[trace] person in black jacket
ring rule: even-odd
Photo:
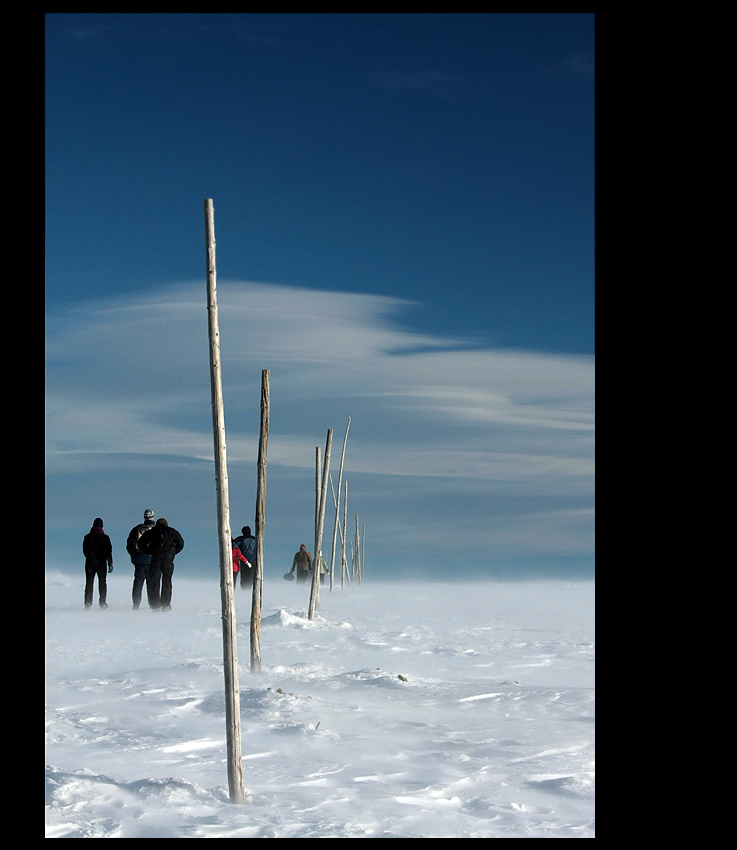
[[[143,552],[139,547],[139,540],[142,535],[154,527],[154,511],[146,509],[143,516],[144,522],[135,526],[131,530],[127,539],[126,548],[134,568],[134,579],[132,593],[133,610],[138,610],[141,602],[143,586],[147,578],[148,568],[152,556]]]
[[[147,588],[149,604],[153,610],[171,611],[172,577],[174,569],[174,557],[184,548],[184,542],[180,533],[175,529],[169,526],[167,520],[160,517],[153,528],[142,537],[138,547],[151,556],[151,560],[148,567]]]
[[[93,596],[95,575],[98,579],[99,599],[99,608],[108,608],[106,601],[107,591],[106,572],[113,572],[113,561],[111,540],[104,532],[102,518],[95,518],[90,532],[83,538],[83,553],[85,557],[85,569],[86,579],[84,597],[85,608],[91,607]]]
[[[246,588],[251,587],[253,582],[253,576],[256,563],[256,538],[251,534],[251,530],[249,526],[242,527],[242,534],[233,541],[249,564],[249,568],[240,568],[240,583],[241,587]]]

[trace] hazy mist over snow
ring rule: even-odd
[[[425,837],[516,838],[594,838],[594,587],[592,582],[377,583],[321,591],[319,612],[311,622],[306,616],[309,588],[278,580],[265,582],[261,626],[262,674],[249,672],[250,593],[236,589],[243,771],[247,802],[241,807],[228,803],[219,582],[174,577],[173,611],[130,610],[130,581],[112,573],[108,610],[82,608],[83,579],[48,570],[46,580],[46,838]]]

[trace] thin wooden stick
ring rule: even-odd
[[[212,409],[216,478],[222,621],[226,722],[227,765],[230,801],[240,805],[246,802],[242,774],[239,688],[235,609],[233,590],[232,552],[230,528],[227,468],[217,303],[214,221],[213,199],[205,199],[205,214],[207,278],[207,299]]]
[[[346,480],[345,484],[344,507],[344,514],[342,540],[341,567],[341,588],[344,584],[344,581],[347,576],[349,587],[350,585],[350,578],[348,573],[346,557],[347,539],[347,515],[348,493],[348,481]]]
[[[358,518],[357,513],[355,516],[356,525],[355,538],[355,574],[360,585],[361,582],[361,570],[360,547],[360,540]]]
[[[330,590],[332,591],[334,580],[334,562],[336,546],[336,536],[339,524],[339,510],[338,506],[340,499],[343,471],[346,446],[351,419],[349,416],[344,438],[339,469],[339,478],[338,491],[336,499],[336,507],[335,520],[333,532],[332,546],[330,568]]]
[[[327,436],[319,504],[319,515],[316,532],[315,543],[315,553],[313,559],[313,569],[312,584],[308,614],[308,619],[312,620],[319,607],[319,573],[325,509],[333,429],[328,429]]]
[[[260,433],[257,467],[256,529],[256,562],[253,569],[252,607],[250,633],[251,643],[251,673],[261,673],[261,656],[260,631],[264,562],[265,510],[266,474],[269,422],[270,396],[270,370],[262,370],[261,395],[261,410]]]

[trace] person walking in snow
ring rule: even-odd
[[[234,542],[250,566],[246,569],[240,568],[240,585],[244,588],[252,586],[254,572],[256,561],[256,538],[251,534],[251,530],[249,526],[242,527],[242,534],[236,538]]]
[[[144,584],[146,583],[151,556],[139,549],[139,541],[144,533],[154,527],[154,512],[147,508],[143,514],[144,522],[135,526],[130,532],[127,539],[126,548],[134,568],[134,577],[132,593],[133,610],[139,610]]]
[[[85,608],[90,608],[92,604],[95,575],[98,579],[99,601],[100,608],[107,608],[107,589],[106,572],[113,573],[113,565],[112,544],[109,536],[104,533],[103,522],[102,518],[96,518],[90,531],[83,539],[83,553],[85,557],[85,569],[86,579],[84,597]]]
[[[312,562],[310,554],[306,549],[305,545],[301,543],[299,551],[295,555],[293,559],[293,563],[290,571],[294,573],[296,568],[296,577],[297,583],[305,583],[312,568]]]
[[[321,556],[319,559],[319,580],[321,585],[325,585],[325,576],[328,570],[327,562],[325,558]]]
[[[154,610],[171,611],[172,583],[172,577],[174,569],[174,557],[184,548],[184,542],[180,533],[175,529],[169,526],[167,520],[159,517],[154,527],[142,537],[139,546],[143,551],[152,556],[148,567],[147,586],[149,605]]]

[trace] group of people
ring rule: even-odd
[[[185,547],[182,535],[163,518],[155,519],[154,511],[147,509],[144,513],[144,521],[131,529],[125,546],[134,567],[134,576],[132,596],[133,608],[139,609],[145,584],[149,608],[159,611],[171,611],[172,583],[175,556]],[[113,573],[112,541],[104,531],[103,519],[96,518],[90,531],[83,539],[86,578],[84,600],[85,608],[91,608],[93,600],[95,577],[98,581],[99,603],[100,608],[107,608],[107,573]]]
[[[182,535],[163,518],[156,520],[153,510],[145,509],[142,522],[132,528],[127,539],[126,548],[134,568],[132,596],[133,609],[139,610],[145,585],[148,604],[151,609],[159,611],[171,611],[172,583],[175,556],[185,547]],[[95,577],[98,582],[99,606],[107,609],[107,574],[113,572],[112,542],[104,530],[103,519],[96,518],[89,533],[84,537],[83,546],[86,579],[84,597],[85,608],[91,608],[93,601]],[[256,558],[256,540],[249,526],[243,526],[240,536],[231,539],[232,551],[233,580],[243,588],[252,587]],[[293,559],[290,573],[296,573],[296,583],[306,583],[313,568],[313,559],[303,543]],[[325,558],[319,557],[319,583],[324,584],[328,567]]]
[[[305,583],[310,575],[313,565],[313,560],[305,545],[301,543],[299,551],[295,554],[290,572],[294,574],[296,570],[296,580],[298,584]],[[324,584],[327,571],[327,561],[321,556],[319,559],[319,579],[321,584]]]

